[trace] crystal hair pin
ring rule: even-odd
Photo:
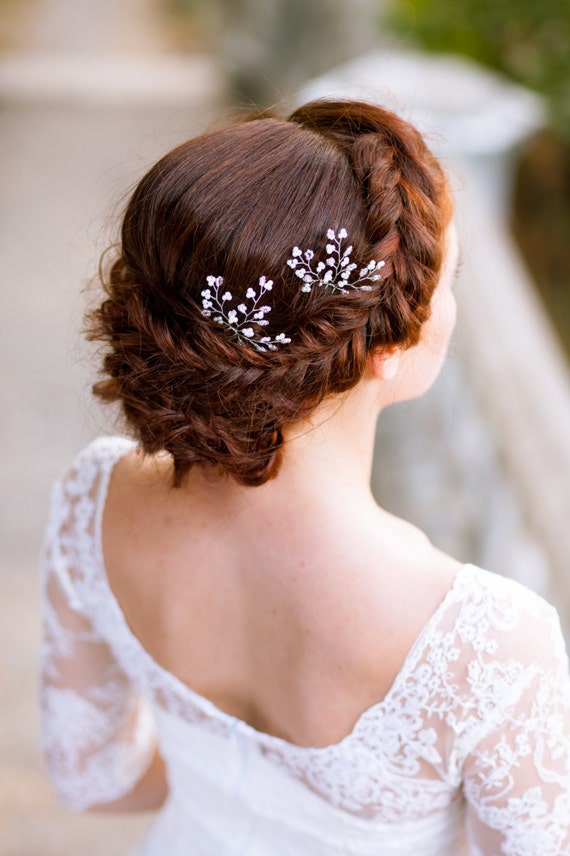
[[[311,292],[314,285],[330,288],[334,291],[346,294],[350,289],[365,291],[371,290],[370,282],[375,282],[381,278],[378,272],[385,265],[384,261],[370,261],[368,265],[361,269],[357,279],[351,280],[352,275],[358,266],[351,261],[352,244],[342,250],[342,243],[347,237],[347,229],[341,228],[337,234],[331,228],[327,232],[327,238],[329,242],[326,246],[326,252],[329,254],[325,261],[318,261],[314,267],[314,251],[310,249],[303,252],[299,247],[294,247],[291,258],[286,262],[295,271],[295,275],[303,280],[302,292]]]
[[[281,333],[273,337],[259,335],[254,328],[267,326],[269,322],[265,316],[272,310],[270,305],[259,305],[266,292],[272,291],[273,281],[261,276],[258,281],[258,291],[252,287],[247,288],[245,298],[249,303],[242,302],[234,308],[229,308],[234,295],[228,290],[223,290],[223,277],[207,276],[208,288],[202,291],[202,314],[213,319],[216,323],[229,327],[238,341],[249,344],[259,351],[277,350],[280,345],[290,343],[292,339]],[[342,249],[342,243],[347,237],[347,230],[343,228],[337,233],[331,229],[327,231],[326,260],[314,262],[314,250],[303,251],[297,246],[292,249],[292,256],[286,263],[302,281],[301,292],[310,292],[314,286],[330,288],[334,292],[346,294],[351,290],[370,291],[372,283],[382,278],[378,272],[385,265],[384,261],[371,261],[360,270],[356,279],[350,279],[358,266],[351,261],[352,245]]]
[[[203,305],[202,314],[207,317],[212,317],[215,322],[229,327],[239,341],[246,342],[259,351],[276,350],[280,344],[288,344],[292,340],[281,333],[274,338],[267,336],[258,337],[252,325],[263,327],[269,324],[265,316],[272,308],[268,305],[259,305],[260,301],[267,291],[271,291],[273,284],[272,280],[267,280],[265,276],[261,276],[258,281],[259,293],[252,286],[247,289],[245,297],[250,303],[239,303],[236,308],[225,308],[233,299],[232,293],[226,290],[220,295],[224,282],[222,277],[207,276],[207,282],[209,287],[201,292]]]

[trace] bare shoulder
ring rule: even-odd
[[[158,488],[166,488],[170,486],[172,469],[170,458],[166,453],[157,455],[146,455],[139,447],[135,446],[128,450],[120,458],[115,465],[112,472],[109,486],[109,490],[139,490],[143,488],[150,490]]]
[[[435,599],[446,592],[452,585],[458,572],[463,568],[463,563],[435,546],[420,528],[409,522],[393,515],[389,515],[390,520],[396,534],[406,546],[410,559],[402,570],[404,577],[412,584],[417,584],[418,594],[427,589],[433,590]]]
[[[146,455],[136,446],[129,450],[117,461],[110,476],[104,513],[108,529],[129,517],[133,518],[137,515],[151,514],[155,503],[163,504],[172,493],[171,466],[169,457],[165,455],[151,456]]]
[[[161,516],[168,515],[169,500],[175,492],[171,486],[171,467],[167,456],[147,456],[134,446],[118,460],[111,473],[103,515],[103,545],[108,568],[112,570],[119,564],[118,559],[138,556],[156,536],[156,530]]]

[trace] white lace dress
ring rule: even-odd
[[[42,728],[50,774],[61,799],[72,811],[114,800],[129,792],[145,771],[158,744],[168,767],[169,795],[141,849],[144,856],[333,856],[404,856],[561,856],[570,854],[570,684],[564,644],[555,610],[522,586],[471,565],[463,566],[448,594],[416,640],[387,696],[362,714],[351,733],[334,746],[306,749],[264,734],[220,710],[156,663],[133,635],[108,585],[102,561],[101,520],[111,467],[133,444],[123,438],[103,438],[91,444],[78,458],[69,474],[54,492],[43,562]]]

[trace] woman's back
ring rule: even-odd
[[[45,552],[43,699],[44,735],[52,776],[63,800],[74,809],[108,803],[131,791],[153,756],[156,738],[167,767],[169,795],[143,848],[144,856],[241,854],[326,854],[456,856],[469,853],[556,856],[568,850],[570,686],[564,645],[555,611],[523,587],[472,566],[461,566],[444,598],[417,637],[384,697],[361,712],[340,741],[310,749],[255,729],[240,717],[229,715],[181,681],[142,647],[108,586],[101,546],[101,524],[112,469],[133,445],[119,438],[105,438],[87,447],[55,494]],[[313,694],[305,687],[305,710]]]
[[[107,577],[135,635],[160,664],[222,709],[261,730],[307,747],[336,743],[350,731],[361,712],[384,697],[419,632],[446,595],[460,564],[436,550],[416,528],[382,512],[374,503],[343,508],[330,497],[307,510],[307,485],[299,486],[300,500],[274,482],[252,493],[226,481],[222,483],[196,475],[182,490],[171,491],[171,466],[166,458],[143,461],[135,451],[120,460],[111,479],[104,517],[103,542]]]

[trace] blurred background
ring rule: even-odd
[[[80,336],[83,311],[92,297],[99,255],[116,238],[118,217],[129,191],[151,162],[173,145],[243,110],[271,106],[280,113],[309,97],[342,95],[375,99],[416,121],[449,170],[455,190],[465,264],[458,291],[461,318],[450,357],[437,384],[424,399],[395,407],[381,416],[372,485],[382,505],[425,528],[434,542],[459,557],[520,579],[553,601],[570,628],[570,289],[570,5],[565,0],[213,0],[0,0],[0,357],[2,366],[0,489],[0,853],[4,856],[124,855],[137,843],[150,819],[142,817],[71,816],[57,805],[41,765],[36,704],[39,603],[37,562],[51,484],[85,443],[114,424],[90,399],[89,388],[96,375],[96,360]]]

